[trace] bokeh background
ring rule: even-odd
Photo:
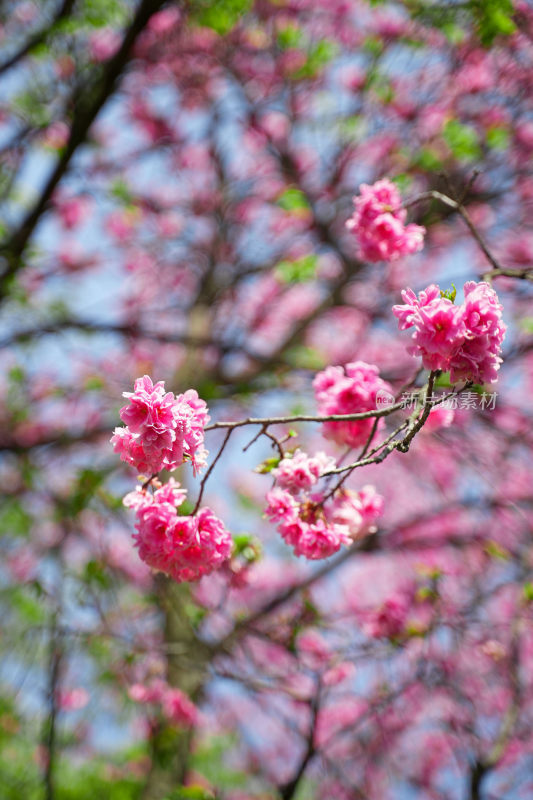
[[[532,473],[533,318],[529,269],[533,263],[533,6],[524,0],[366,2],[362,0],[182,0],[5,0],[0,5],[0,549],[0,800],[184,800],[370,800],[527,798],[533,796]],[[457,213],[432,199],[410,206],[410,219],[428,227],[424,251],[390,263],[364,263],[346,226],[360,183],[391,177],[407,199],[434,189],[460,200],[499,262],[517,277],[494,276],[508,329],[493,408],[459,406],[446,422],[423,430],[408,453],[355,472],[349,486],[375,485],[386,501],[378,532],[342,556],[315,565],[296,559],[262,515],[271,477],[252,470],[273,452],[265,440],[242,452],[252,434],[235,436],[207,485],[205,498],[239,542],[232,565],[194,586],[173,584],[149,572],[132,545],[133,516],[120,502],[137,478],[114,454],[109,442],[125,392],[145,372],[177,393],[194,387],[207,402],[213,419],[316,411],[311,382],[318,369],[361,359],[375,365],[398,391],[419,369],[391,313],[403,287],[461,286],[492,269]],[[131,685],[161,678],[190,695],[201,712],[192,729],[176,726],[157,708],[131,700]],[[302,447],[340,454],[315,425],[293,425]],[[176,473],[195,498],[199,481]],[[206,443],[213,457],[222,440],[212,431]]]

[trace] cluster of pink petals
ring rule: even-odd
[[[180,689],[168,686],[163,680],[154,680],[149,685],[141,684],[133,684],[128,691],[130,698],[136,702],[144,704],[159,704],[163,714],[172,724],[185,728],[191,727],[197,720],[198,713],[194,704]]]
[[[336,466],[335,460],[322,452],[318,452],[313,457],[298,449],[291,458],[285,458],[281,460],[277,468],[272,471],[278,486],[291,492],[302,490],[308,490],[317,482],[321,475]]]
[[[378,608],[368,614],[367,620],[364,626],[366,634],[374,638],[386,638],[393,639],[397,637],[404,631],[410,606],[407,597],[398,593],[386,599],[384,603]]]
[[[412,355],[422,357],[422,363],[427,369],[449,371],[451,383],[471,380],[477,383],[490,383],[497,380],[497,373],[502,362],[500,354],[506,327],[502,319],[502,307],[494,290],[488,283],[469,281],[464,286],[465,301],[457,307],[449,298],[443,297],[438,285],[431,285],[417,295],[409,288],[401,293],[406,305],[395,305],[392,310],[399,321],[399,329],[404,330],[414,326],[413,343],[407,350]]]
[[[178,582],[195,581],[221,567],[232,553],[232,538],[221,520],[208,508],[202,508],[195,516],[179,515],[177,509],[184,501],[186,493],[175,480],[171,480],[152,494],[139,488],[124,497],[124,505],[135,509],[137,518],[134,540],[142,560],[149,566],[168,575]]]
[[[391,387],[379,377],[379,369],[375,366],[359,361],[346,364],[344,368],[340,366],[330,366],[316,375],[313,385],[320,415],[350,414],[375,410],[377,405],[376,399],[379,392],[391,393]],[[325,422],[323,426],[323,435],[339,444],[357,447],[365,443],[370,435],[374,422],[374,417],[362,420]],[[380,419],[378,430],[382,423]]]
[[[60,689],[56,695],[56,701],[59,708],[65,711],[75,711],[80,710],[86,706],[90,699],[89,693],[83,688]]]
[[[425,228],[412,223],[405,225],[407,213],[402,207],[402,199],[397,187],[387,178],[370,185],[361,183],[359,196],[354,197],[355,211],[351,218],[347,221],[346,226],[357,238],[362,258],[367,261],[392,261],[402,256],[414,253],[423,247]]]
[[[296,555],[315,560],[329,557],[338,551],[342,545],[346,545],[374,531],[373,523],[382,511],[382,499],[371,486],[365,487],[358,493],[343,489],[327,500],[324,493],[309,494],[309,491],[319,478],[335,465],[334,461],[321,452],[312,457],[298,450],[292,459],[286,458],[281,461],[279,467],[273,472],[278,483],[267,494],[266,515],[278,524],[278,530],[287,544],[292,547]],[[289,461],[296,461],[294,467],[290,466]]]
[[[165,392],[164,382],[153,383],[147,375],[135,381],[134,393],[123,393],[130,403],[121,409],[120,416],[126,427],[116,428],[111,441],[116,452],[120,454],[122,460],[130,464],[143,474],[156,474],[163,469],[172,470],[188,460],[192,463],[194,469],[198,470],[205,466],[207,454],[204,444],[204,427],[209,420],[206,403],[198,397],[197,391],[191,389],[177,396],[170,392]]]

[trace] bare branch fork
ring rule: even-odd
[[[463,199],[454,199],[436,190],[432,190],[419,194],[402,205],[407,209],[425,200],[434,199],[455,210],[464,221],[470,233],[489,262],[493,269],[483,274],[482,279],[489,281],[494,277],[504,276],[514,278],[533,281],[533,266],[522,270],[503,267],[492,253],[486,242],[475,225],[463,204],[464,196],[473,181],[478,175],[474,173],[471,180],[463,193]]]
[[[226,435],[214,460],[201,481],[199,495],[192,514],[196,513],[202,500],[206,484],[227,445],[234,429],[251,425],[260,425],[260,431],[242,448],[245,452],[263,435],[270,439],[282,459],[284,455],[282,444],[288,437],[279,439],[268,431],[269,426],[299,422],[320,422],[361,420],[374,418],[374,423],[366,443],[358,459],[354,462],[345,466],[339,466],[324,473],[321,477],[342,474],[341,480],[325,495],[323,502],[335,494],[354,469],[369,465],[381,463],[395,450],[407,454],[412,441],[428,419],[432,408],[459,394],[473,385],[469,381],[461,387],[434,399],[433,391],[438,372],[431,372],[425,386],[420,389],[418,401],[413,414],[392,431],[380,444],[369,450],[379,419],[388,416],[404,407],[404,402],[397,402],[385,408],[350,414],[318,415],[299,415],[280,417],[258,418],[247,418],[242,420],[214,422],[204,430],[226,429]],[[152,482],[151,478],[143,485],[144,489]],[[397,438],[404,430],[408,431],[403,437]]]

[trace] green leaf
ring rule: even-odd
[[[516,26],[512,18],[512,15],[514,10],[512,0],[473,0],[472,6],[478,34],[481,42],[485,47],[490,47],[497,36],[506,36],[510,35],[516,31]]]
[[[207,401],[220,398],[222,395],[221,386],[217,382],[207,378],[200,380],[197,386],[197,390],[200,397]]]
[[[275,277],[283,283],[291,284],[307,282],[315,278],[318,258],[315,254],[309,254],[293,261],[283,261],[278,264],[275,269]]]
[[[85,566],[84,575],[85,579],[88,584],[96,584],[99,588],[104,589],[110,588],[112,584],[111,578],[105,567],[102,563],[95,560],[90,560]]]
[[[165,800],[215,800],[215,795],[211,792],[200,786],[188,786],[176,790],[170,795],[165,798]]]
[[[501,150],[505,150],[508,148],[510,141],[510,135],[508,129],[501,127],[492,127],[487,130],[486,139],[488,146],[494,149]]]
[[[33,519],[23,507],[19,499],[13,498],[4,501],[2,510],[0,513],[0,532],[4,535],[27,538],[30,532],[33,523]]]
[[[520,320],[519,324],[521,329],[525,331],[527,333],[533,333],[533,317],[527,317]]]
[[[304,369],[315,370],[322,369],[325,365],[324,357],[316,349],[302,345],[289,348],[285,354],[287,363],[291,366],[298,369]]]
[[[279,465],[280,460],[280,456],[274,456],[266,459],[259,465],[256,467],[254,471],[260,474],[268,474]]]
[[[71,493],[60,506],[58,510],[62,513],[66,513],[74,517],[87,507],[106,477],[106,471],[100,471],[87,468],[79,471],[75,482],[73,485]]]
[[[444,298],[448,299],[453,303],[455,302],[456,294],[457,294],[457,290],[454,284],[452,282],[451,286],[453,287],[449,290],[445,290],[440,292],[441,297]]]
[[[251,7],[251,0],[218,0],[215,4],[208,0],[201,0],[201,2],[197,2],[192,6],[193,18],[197,24],[210,28],[220,35],[228,33],[237,23],[240,17],[244,15]]]
[[[421,169],[429,171],[437,171],[443,168],[442,161],[437,153],[432,148],[421,148],[415,155],[413,159],[414,165],[419,166]]]
[[[122,3],[117,0],[85,0],[83,7],[83,22],[93,28],[100,28],[106,26],[113,26],[120,25],[124,20],[124,7]]]
[[[454,45],[458,45],[462,43],[467,37],[467,32],[459,25],[453,22],[449,22],[442,25],[441,29],[444,34],[450,43]]]
[[[392,178],[392,182],[397,186],[401,193],[403,193],[411,187],[412,181],[411,176],[406,173],[401,173]]]
[[[246,533],[241,533],[233,536],[233,539],[235,547],[235,554],[241,553],[244,549],[250,545],[253,539],[252,534]]]
[[[367,120],[361,115],[356,114],[342,119],[338,124],[338,130],[341,137],[346,140],[353,141],[359,141],[363,138],[367,125]]]
[[[523,589],[523,593],[524,599],[528,602],[532,602],[533,600],[533,583],[529,582],[528,582],[524,584]]]
[[[9,370],[8,374],[9,380],[13,383],[18,383],[20,384],[24,382],[26,378],[26,373],[24,369],[20,366],[16,365]]]
[[[294,72],[292,76],[296,78],[313,78],[332,60],[337,53],[338,49],[335,43],[325,39],[324,38],[311,47],[307,54],[307,59],[305,64]]]
[[[443,137],[450,149],[452,153],[457,159],[467,161],[478,159],[481,155],[477,132],[472,126],[463,124],[456,120],[449,120],[445,125],[443,131]]]
[[[489,540],[485,546],[485,550],[492,558],[501,560],[505,561],[509,560],[510,556],[509,551],[502,546],[497,542],[493,540]]]
[[[298,27],[292,24],[290,24],[278,31],[276,39],[278,46],[283,50],[296,48],[302,45],[303,39],[303,33]]]
[[[217,796],[224,796],[231,790],[242,788],[248,782],[245,774],[230,767],[224,763],[225,753],[236,745],[236,739],[230,735],[226,736],[220,735],[211,737],[199,744],[192,757],[192,764],[194,769],[208,780],[211,785],[217,788]],[[212,795],[207,795],[205,800],[212,800]]]
[[[261,553],[261,545],[259,540],[251,534],[246,533],[236,534],[233,538],[234,544],[234,556],[240,556],[247,562],[251,563],[257,560]]]
[[[294,187],[289,187],[277,198],[277,205],[286,211],[293,213],[297,213],[303,211],[307,212],[310,208],[308,201],[304,193],[300,190]]]
[[[133,195],[127,183],[122,179],[118,177],[112,184],[110,192],[113,197],[121,201],[125,205],[131,205],[133,201]]]
[[[11,593],[11,603],[13,607],[25,623],[33,625],[38,624],[43,622],[46,616],[46,611],[42,603],[39,599],[29,596],[27,587],[18,587]]]
[[[93,375],[86,378],[84,384],[84,389],[87,391],[95,391],[103,389],[105,385],[103,378],[97,375]]]
[[[177,512],[178,515],[187,516],[191,515],[195,505],[192,501],[187,499],[178,507]]]
[[[362,46],[364,50],[374,56],[380,55],[384,48],[384,43],[379,37],[375,36],[369,36],[365,38]]]

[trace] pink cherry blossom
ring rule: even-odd
[[[379,377],[379,369],[375,366],[359,361],[346,364],[344,368],[339,366],[329,367],[317,374],[313,382],[319,415],[348,414],[376,410],[376,397],[379,390],[391,393],[391,387]],[[339,444],[357,447],[365,443],[373,427],[374,418],[361,420],[324,422],[323,435]],[[380,420],[378,431],[382,425]]]
[[[387,178],[370,185],[361,183],[359,196],[354,197],[355,211],[351,218],[347,221],[346,226],[356,237],[359,245],[361,256],[364,260],[374,262],[382,260],[387,261],[395,260],[401,256],[416,252],[423,247],[425,228],[412,223],[405,225],[407,213],[402,207],[402,199],[397,187]]]
[[[432,408],[428,418],[422,429],[422,433],[430,433],[439,429],[450,427],[455,417],[455,413],[453,409],[443,407],[442,405],[437,405]]]
[[[209,419],[205,402],[199,398],[196,391],[188,390],[183,394],[176,396],[171,392],[165,392],[163,381],[154,385],[147,375],[135,381],[135,392],[123,394],[130,402],[120,410],[120,417],[126,424],[126,428],[116,428],[111,441],[115,450],[123,460],[135,467],[142,473],[156,474],[164,468],[172,470],[188,459],[197,471],[205,465],[207,453],[204,446],[204,427]]]
[[[297,515],[298,508],[298,504],[292,495],[287,491],[279,487],[274,487],[266,496],[267,502],[267,506],[265,510],[266,515],[275,521],[293,521]]]
[[[328,509],[328,514],[336,523],[346,525],[351,539],[356,540],[376,531],[374,523],[383,512],[383,498],[378,494],[373,486],[366,486],[359,492],[354,492],[348,489],[343,489],[335,494]]]
[[[179,688],[169,687],[164,693],[162,699],[162,709],[165,716],[174,724],[183,727],[189,727],[195,724],[198,716],[197,709],[190,699]]]
[[[62,196],[60,193],[54,201],[54,204],[62,224],[65,228],[69,230],[76,227],[85,220],[90,209],[90,200],[86,195],[74,196]]]
[[[185,728],[190,727],[196,723],[198,716],[198,712],[195,705],[180,689],[167,685],[162,679],[156,679],[147,684],[138,683],[130,686],[128,690],[129,697],[135,702],[143,704],[159,704],[163,715],[174,725]]]
[[[233,544],[231,536],[222,523],[209,508],[203,508],[194,516],[178,515],[177,508],[185,500],[185,493],[175,481],[151,493],[141,490],[129,493],[124,499],[124,504],[135,509],[137,518],[134,541],[139,551],[140,558],[149,566],[170,576],[178,582],[196,580],[218,568],[230,557]]]
[[[295,555],[305,557],[311,560],[315,560],[329,557],[338,551],[342,545],[350,544],[350,540],[346,526],[339,525],[330,525],[322,518],[317,518],[315,522],[308,522],[299,518],[293,522],[281,523],[278,528],[282,536],[289,545],[293,547]]]
[[[396,637],[403,632],[409,610],[409,604],[406,597],[398,593],[386,599],[384,603],[377,609],[369,613],[364,627],[368,635],[375,638],[382,638],[380,637],[392,638]]]
[[[323,452],[316,453],[314,456],[310,457],[301,450],[297,450],[291,458],[285,458],[281,460],[278,467],[272,470],[272,474],[276,479],[277,484],[283,489],[296,490],[301,489],[308,490],[316,483],[321,475],[328,470],[335,467],[335,460],[329,457]]]
[[[493,382],[497,380],[497,373],[502,361],[500,354],[506,327],[501,317],[502,307],[493,288],[486,282],[477,283],[470,281],[464,285],[465,302],[457,307],[449,298],[441,296],[439,286],[431,285],[417,297],[410,288],[401,293],[406,305],[393,306],[393,313],[399,320],[400,330],[414,326],[413,344],[407,348],[411,355],[422,357],[422,363],[427,369],[450,371],[450,379],[452,383],[471,380],[477,383]]]
[[[121,37],[117,32],[110,28],[103,28],[91,34],[89,38],[89,50],[91,59],[96,62],[102,62],[107,60],[113,56],[118,49],[121,43]]]
[[[335,467],[335,461],[322,452],[310,457],[299,449],[292,458],[282,459],[278,468],[271,471],[277,483],[267,494],[266,516],[278,523],[278,531],[287,544],[292,547],[297,556],[303,556],[311,560],[326,558],[334,554],[342,547],[375,531],[374,521],[382,512],[383,500],[372,486],[366,486],[358,493],[343,488],[331,496],[318,492],[310,495],[309,490],[316,484],[320,477]]]
[[[465,300],[461,308],[467,331],[465,342],[452,358],[450,364],[450,376],[452,383],[462,380],[472,380],[477,383],[491,383],[497,381],[497,373],[502,362],[500,355],[502,342],[506,331],[506,327],[501,317],[502,307],[496,293],[487,282],[476,283],[471,281],[464,285]]]
[[[82,688],[74,688],[70,689],[65,689],[57,691],[57,703],[60,708],[65,711],[76,711],[82,709],[88,704],[90,697],[88,692]]]

